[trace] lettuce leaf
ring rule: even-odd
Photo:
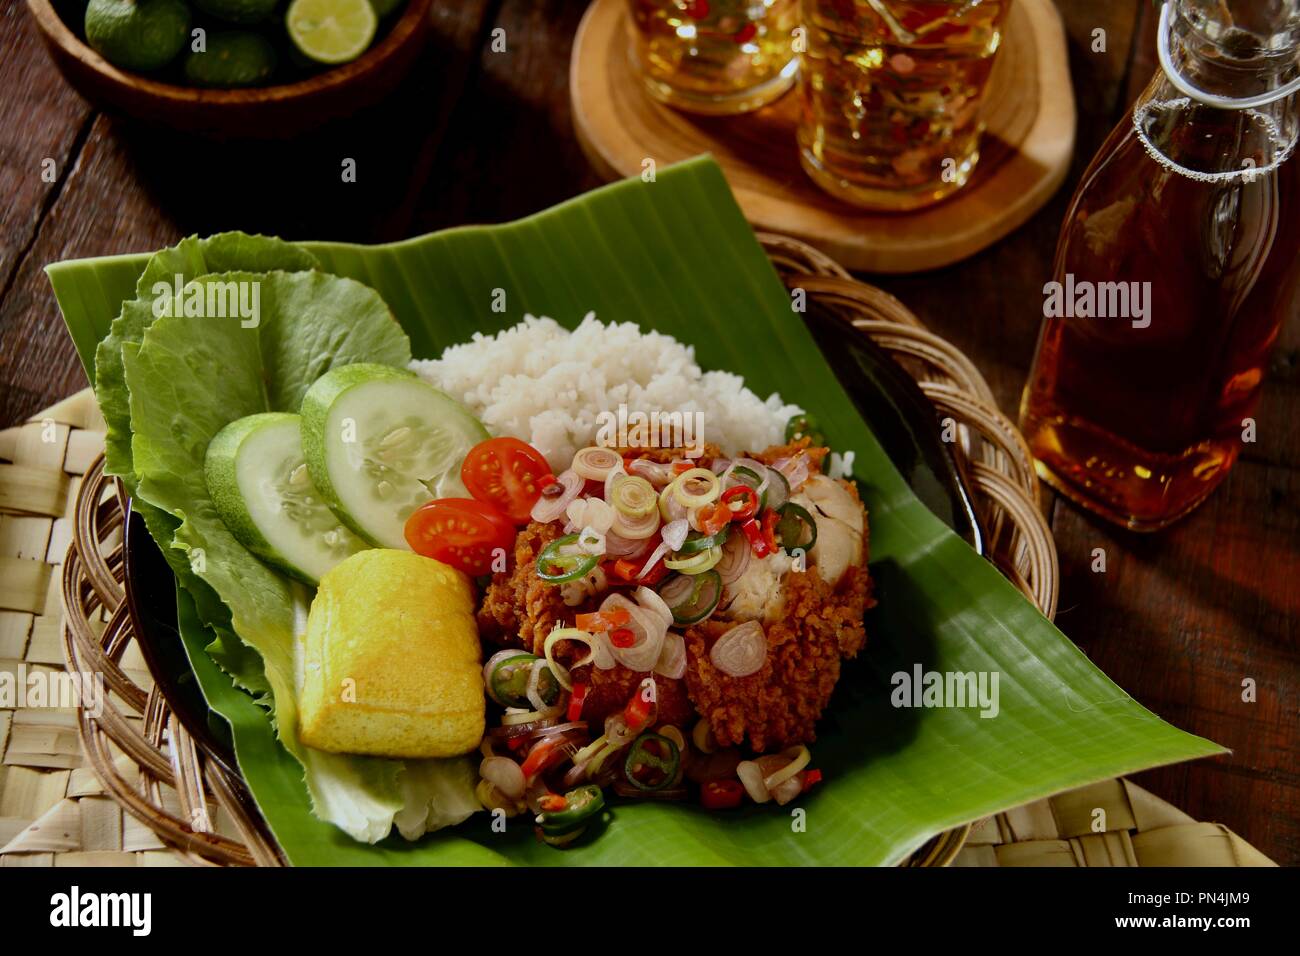
[[[208,650],[239,686],[261,699],[271,691],[258,658],[247,650],[230,629],[230,612],[212,589],[192,573],[183,553],[167,546],[180,524],[176,517],[135,496],[137,480],[131,452],[131,421],[125,371],[126,357],[138,351],[145,331],[154,321],[155,288],[160,282],[173,289],[178,275],[182,285],[202,274],[231,271],[312,270],[320,265],[314,255],[281,239],[230,232],[204,239],[190,237],[151,256],[136,284],[136,299],[125,301],[107,336],[99,343],[95,355],[95,394],[106,423],[105,451],[106,473],[120,477],[133,497],[132,509],[140,513],[152,537],[159,543],[171,568],[194,598],[199,614],[216,635]]]
[[[154,322],[155,287],[160,283],[172,288],[178,275],[183,285],[203,274],[239,271],[256,272],[314,270],[320,265],[316,257],[302,248],[276,238],[233,232],[202,239],[192,236],[153,255],[136,282],[136,298],[123,303],[121,314],[113,321],[109,334],[100,342],[95,355],[95,394],[107,426],[105,447],[106,473],[122,478],[131,492],[135,490],[135,471],[132,463],[129,400],[124,375],[124,353],[137,349],[147,328]]]
[[[409,340],[377,293],[359,282],[313,271],[260,273],[241,271],[197,276],[192,284],[258,283],[261,315],[255,325],[237,317],[154,317],[137,342],[121,342],[122,382],[127,390],[130,437],[129,463],[136,484],[134,500],[154,509],[151,533],[194,580],[220,599],[230,625],[216,648],[242,679],[256,683],[251,656],[236,644],[234,634],[260,656],[260,675],[269,693],[278,739],[302,765],[315,813],[359,840],[375,842],[389,834],[399,813],[437,822],[458,822],[477,807],[465,761],[400,761],[330,754],[305,748],[298,739],[294,656],[296,637],[303,629],[311,593],[263,564],[228,532],[208,494],[202,465],[208,442],[229,421],[263,411],[297,411],[307,387],[331,367],[363,361],[405,366],[410,359]],[[185,252],[173,250],[162,260],[168,269],[179,268]],[[125,323],[120,331],[129,336],[137,330]],[[438,801],[437,813],[429,812],[430,801]],[[133,322],[141,316],[123,309]]]

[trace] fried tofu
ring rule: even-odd
[[[324,751],[406,758],[447,757],[466,753],[479,746],[485,729],[484,690],[471,584],[463,573],[435,560],[404,551],[375,549],[358,552],[324,575],[310,610],[303,650],[303,682],[299,703],[300,737],[305,744]]]

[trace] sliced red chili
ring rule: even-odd
[[[707,535],[715,535],[727,526],[732,519],[732,513],[726,504],[718,502],[700,508],[696,518],[700,531]]]
[[[801,792],[806,793],[815,785],[820,782],[823,778],[822,772],[817,769],[812,769],[804,772]]]
[[[759,503],[758,495],[754,489],[746,485],[736,485],[723,493],[722,500],[731,514],[731,520],[741,522],[751,519],[757,511]]]
[[[761,528],[763,537],[771,552],[775,552],[778,547],[776,539],[776,527],[780,517],[775,510],[770,509],[763,513],[761,524]]]
[[[741,524],[741,530],[750,546],[754,555],[761,559],[775,552],[775,547],[766,540],[761,525],[757,519],[751,518]]]
[[[739,781],[733,780],[706,781],[701,790],[701,803],[707,809],[731,809],[739,806],[743,799],[745,791],[743,786]]]
[[[569,722],[575,722],[580,720],[584,703],[589,691],[589,685],[585,683],[575,683],[572,690],[567,709],[566,718]]]
[[[609,632],[610,641],[615,647],[622,648],[631,648],[635,643],[635,635],[633,631],[624,627],[618,627]]]
[[[567,800],[563,795],[557,794],[545,794],[539,798],[538,803],[539,807],[542,811],[555,812],[564,810],[567,805]]]
[[[627,624],[630,619],[630,612],[624,607],[614,607],[607,610],[581,614],[576,615],[575,623],[578,628],[590,632],[607,631],[615,627],[620,627]]]
[[[657,699],[657,689],[653,678],[647,678],[641,684],[626,706],[623,715],[628,728],[634,732],[638,732],[648,726],[652,719]]]

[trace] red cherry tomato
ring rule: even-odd
[[[498,437],[479,443],[470,450],[462,464],[461,479],[474,499],[494,506],[516,525],[528,524],[533,507],[543,490],[554,478],[544,457],[527,443],[511,437]]]
[[[499,558],[507,556],[514,543],[515,528],[507,518],[491,506],[472,499],[458,498],[445,498],[431,501],[417,508],[407,520],[404,531],[407,542],[416,553],[439,560],[475,577],[501,569]]]

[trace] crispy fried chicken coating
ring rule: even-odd
[[[716,618],[686,630],[687,663],[686,682],[691,699],[700,715],[708,720],[714,736],[722,746],[740,745],[745,739],[756,752],[776,751],[791,745],[815,741],[815,724],[829,701],[840,674],[841,660],[855,656],[865,644],[863,613],[872,604],[870,579],[865,566],[849,568],[834,587],[812,573],[790,573],[782,583],[785,604],[781,614],[764,626],[769,654],[761,670],[744,678],[730,677],[713,666],[708,654],[714,642],[737,623]]]

